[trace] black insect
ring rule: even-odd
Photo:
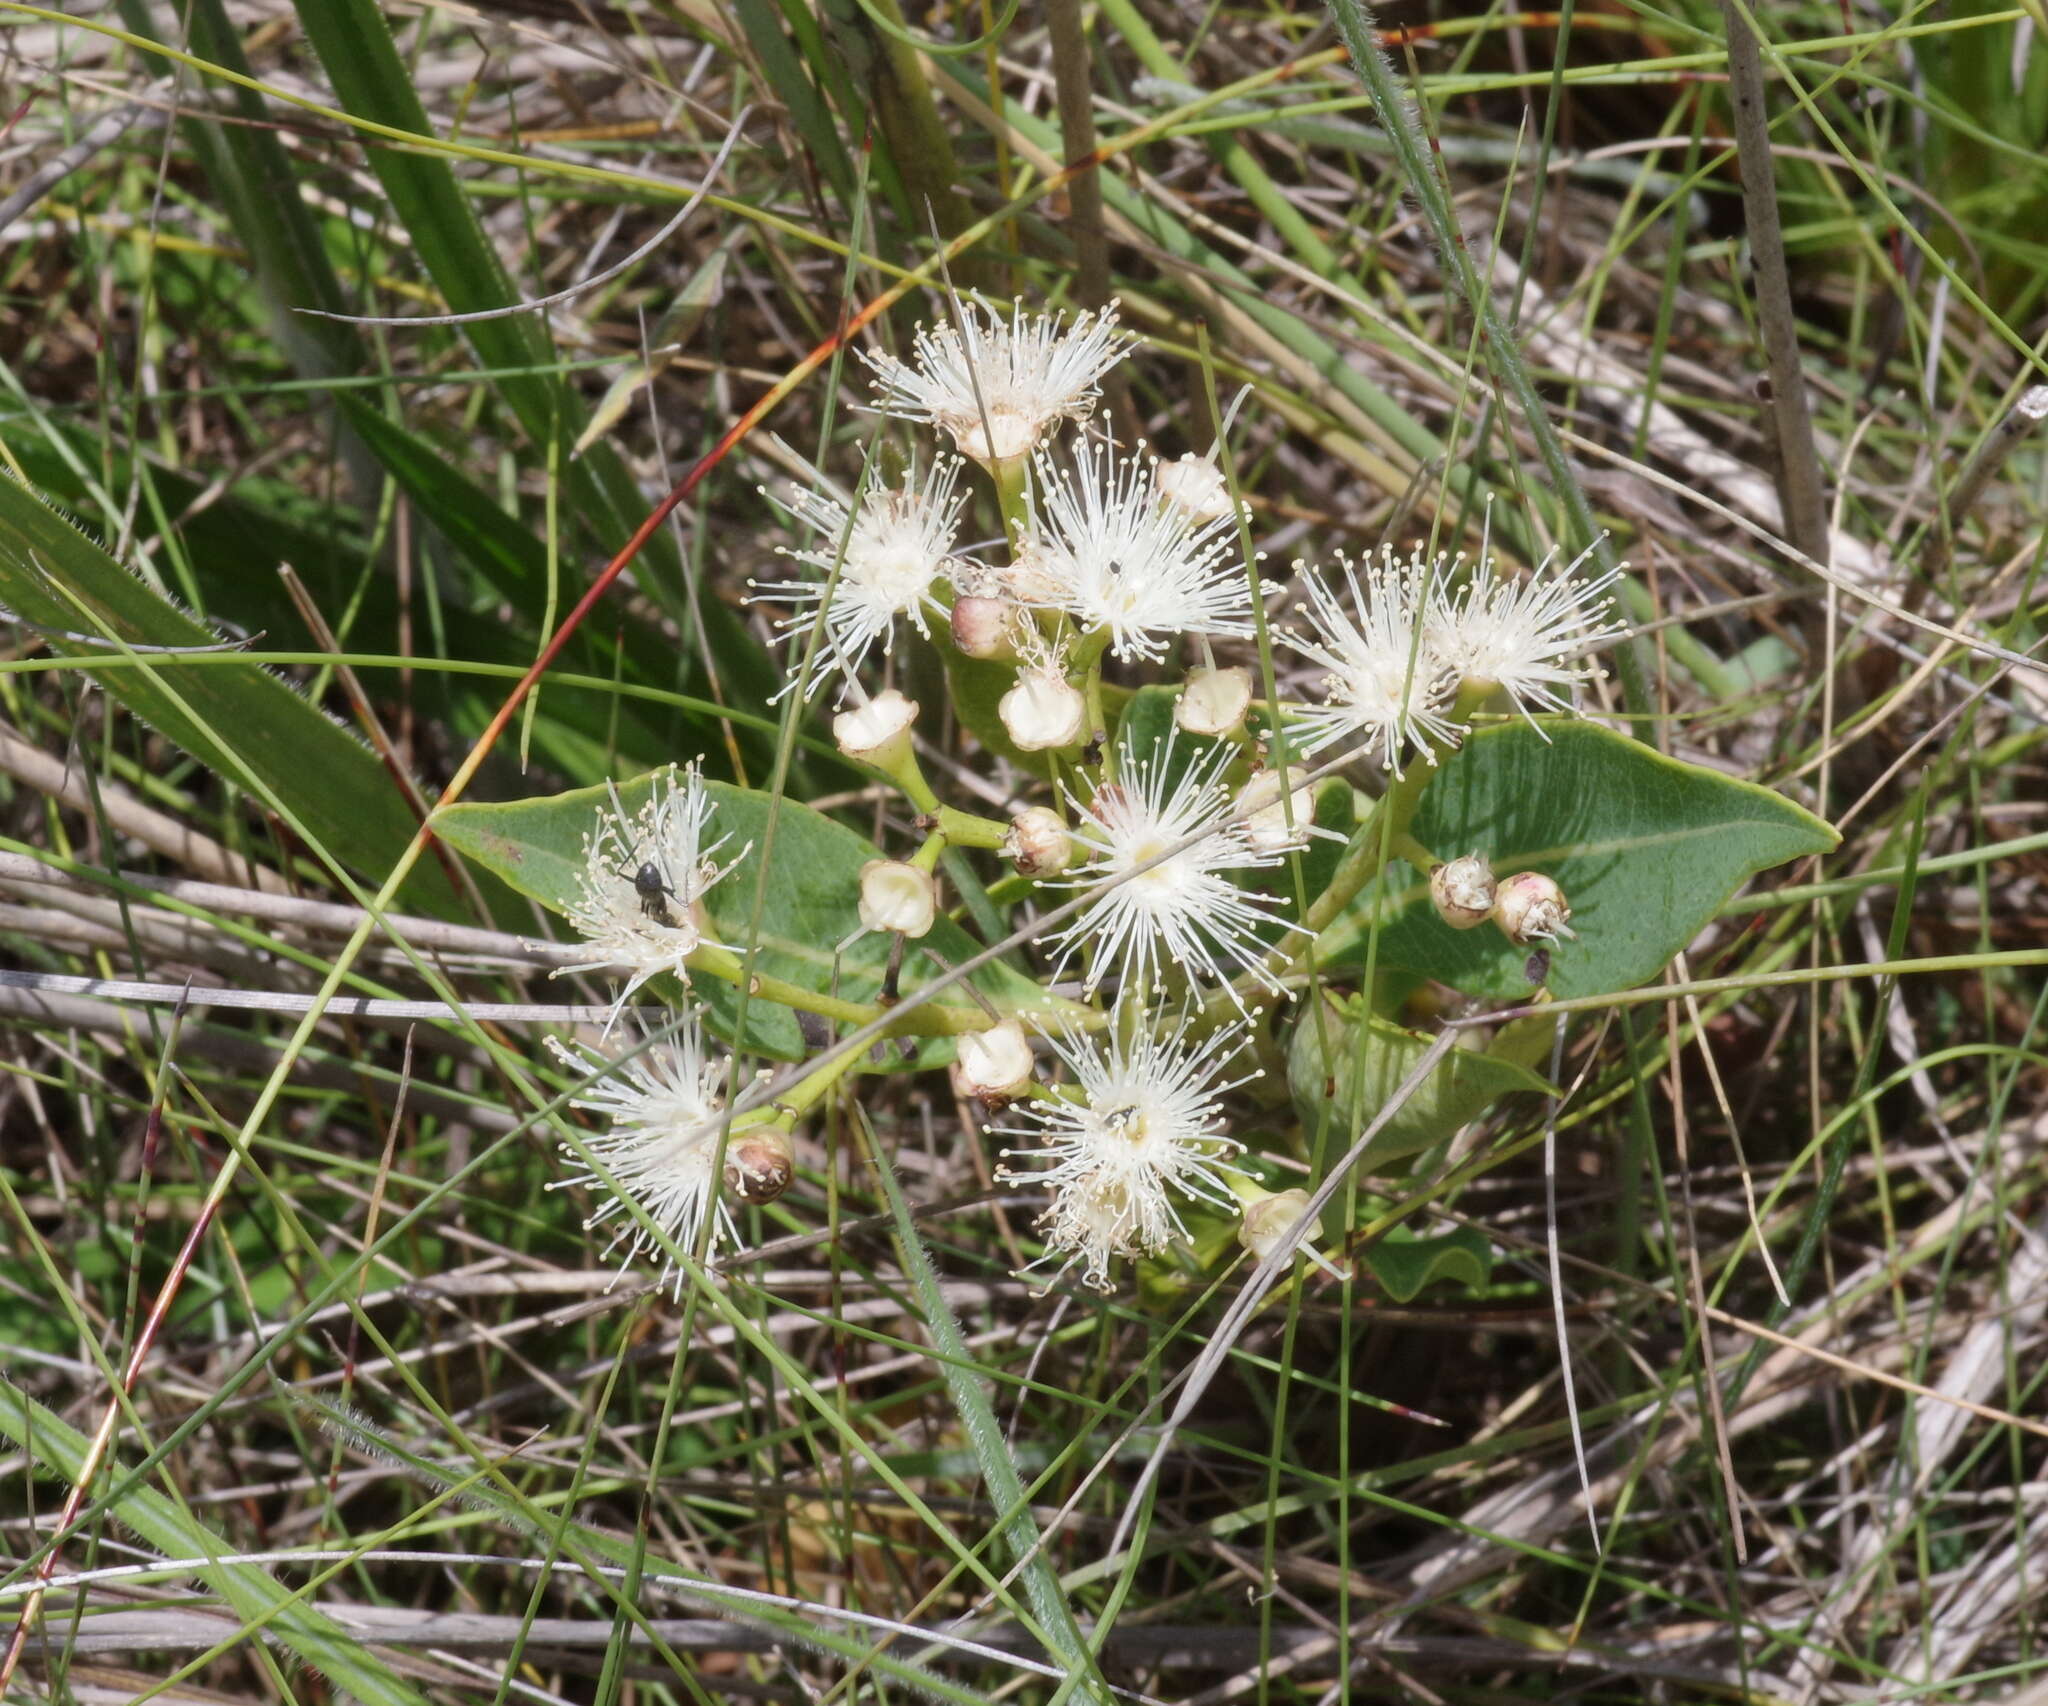
[[[630,878],[644,916],[666,927],[674,928],[676,920],[667,902],[680,898],[666,882],[662,870],[654,860],[648,860],[640,865]]]

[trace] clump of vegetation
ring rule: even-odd
[[[2035,210],[2048,194],[2048,67],[2024,7],[1869,23],[1824,8],[1266,13],[1099,4],[904,14],[893,1],[387,17],[369,0],[16,15],[0,557],[6,1106],[0,1129],[12,1527],[0,1693],[410,1702],[781,1696],[1125,1698],[2023,1698],[2039,1685],[2044,1340],[2041,527],[2048,472]]]

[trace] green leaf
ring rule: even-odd
[[[1427,1051],[1431,1040],[1372,1016],[1363,997],[1337,999],[1327,996],[1296,1019],[1288,1050],[1288,1087],[1312,1150],[1333,1124],[1347,1146],[1375,1117]],[[1372,1140],[1360,1162],[1369,1171],[1427,1149],[1479,1116],[1499,1097],[1519,1089],[1547,1095],[1550,1086],[1524,1066],[1471,1049],[1453,1049]]]
[[[160,650],[123,654],[121,645],[178,650],[214,648],[220,637],[133,575],[34,495],[9,478],[0,478],[0,604],[46,633],[54,650],[87,660],[79,666],[117,700],[209,768],[283,813],[296,831],[363,875],[382,876],[413,838],[418,823],[382,765],[366,746],[258,664],[207,658],[184,660]],[[447,879],[433,861],[420,861],[399,904],[446,915],[460,906]]]
[[[1491,1247],[1484,1235],[1474,1228],[1461,1228],[1442,1235],[1419,1236],[1396,1229],[1363,1251],[1364,1262],[1393,1301],[1408,1303],[1433,1281],[1461,1282],[1472,1287],[1484,1286],[1491,1273]]]
[[[1301,855],[1306,895],[1311,905],[1326,889],[1358,824],[1352,786],[1333,776],[1317,786],[1314,798],[1313,826],[1330,834],[1311,837]]]
[[[164,1557],[205,1560],[192,1571],[241,1618],[252,1639],[276,1639],[352,1698],[369,1706],[425,1706],[424,1697],[394,1673],[362,1640],[254,1564],[230,1562],[235,1550],[223,1537],[156,1490],[140,1486],[113,1504],[113,1515]],[[73,1484],[84,1469],[89,1447],[85,1436],[11,1384],[0,1379],[0,1434],[33,1459]]]
[[[744,954],[773,813],[774,825],[754,970],[821,995],[871,1003],[880,990],[893,938],[860,930],[857,903],[860,868],[882,854],[866,839],[806,806],[712,780],[704,784],[713,806],[705,844],[728,837],[715,856],[721,863],[742,855],[738,867],[704,897],[716,940]],[[584,839],[611,804],[604,786],[508,804],[465,803],[436,814],[433,827],[447,842],[541,904],[563,914],[580,893]],[[925,938],[907,945],[899,985],[906,996],[941,975],[928,949],[952,967],[972,956],[978,947],[958,926],[942,916]],[[758,998],[748,1002],[746,1048],[774,1058],[797,1061],[808,1055],[793,1012]],[[972,980],[1000,1010],[1019,1011],[1046,1005],[1038,984],[1001,964],[991,964]],[[733,1040],[737,991],[701,976],[691,985],[717,1035]],[[654,782],[651,774],[618,787],[619,802],[629,816],[639,809]],[[949,1045],[934,1039],[918,1054],[921,1067],[948,1058]],[[880,1065],[902,1065],[892,1048]]]
[[[1016,684],[1017,665],[969,657],[952,645],[942,629],[938,642],[943,659],[952,709],[963,727],[991,752],[1040,779],[1051,779],[1055,768],[1052,754],[1021,749],[1011,740],[1000,718],[1000,699]]]
[[[1175,716],[1180,690],[1176,684],[1147,686],[1132,693],[1116,726],[1117,765],[1121,766],[1134,760],[1150,765],[1156,763],[1155,752],[1163,749],[1167,752],[1165,793],[1169,793],[1198,762],[1210,767],[1207,774],[1215,775],[1217,738],[1191,734],[1177,727]]]
[[[1786,860],[1831,851],[1839,839],[1826,823],[1769,790],[1671,759],[1591,722],[1546,720],[1544,734],[1520,722],[1474,733],[1428,784],[1411,825],[1411,835],[1441,858],[1484,852],[1499,876],[1532,869],[1553,876],[1568,896],[1576,938],[1554,945],[1547,987],[1560,998],[1606,994],[1648,981],[1696,936],[1746,879]],[[1528,994],[1527,954],[1489,925],[1461,933],[1443,923],[1429,902],[1426,884],[1411,868],[1398,867],[1363,892],[1318,939],[1317,954],[1322,965],[1363,965],[1374,919],[1379,923],[1378,964],[1416,971],[1473,995],[1501,1000]]]

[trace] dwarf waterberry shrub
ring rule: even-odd
[[[1125,1263],[1230,1241],[1262,1254],[1300,1222],[1304,1194],[1371,1123],[1358,1163],[1381,1171],[1419,1155],[1514,1092],[1543,1092],[1557,997],[1609,993],[1656,976],[1747,878],[1833,844],[1833,832],[1790,800],[1665,756],[1589,716],[1603,648],[1627,641],[1603,576],[1552,553],[1524,572],[1482,541],[1476,557],[1417,546],[1301,562],[1280,576],[1244,544],[1257,519],[1212,453],[1163,462],[1142,442],[1118,443],[1096,412],[1100,380],[1134,348],[1112,313],[1064,320],[1015,305],[920,331],[907,360],[875,355],[872,407],[903,442],[837,481],[768,495],[795,532],[779,544],[790,573],[752,586],[762,622],[783,641],[782,713],[836,796],[854,779],[877,841],[781,790],[705,778],[698,761],[545,799],[449,808],[434,823],[443,838],[562,916],[585,949],[573,969],[607,979],[635,1022],[558,1052],[598,1128],[576,1156],[592,1223],[663,1274],[741,1229],[735,1210],[779,1199],[803,1157],[791,1134],[871,1073],[940,1073],[934,1087],[982,1106],[993,1177],[1037,1202],[1035,1275],[1115,1288]],[[1408,998],[1430,987],[1525,1010],[1397,1096],[1429,1055]],[[1484,1246],[1465,1235],[1378,1244],[1367,1259],[1400,1295],[1438,1274],[1484,1276]],[[957,730],[943,768],[919,756]]]

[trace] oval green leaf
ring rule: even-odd
[[[1461,1228],[1445,1234],[1423,1237],[1396,1229],[1363,1251],[1363,1261],[1392,1301],[1406,1304],[1434,1281],[1460,1282],[1474,1289],[1485,1285],[1491,1273],[1491,1248],[1485,1236],[1474,1228]]]
[[[1289,1090],[1312,1149],[1333,1124],[1344,1148],[1368,1126],[1421,1060],[1431,1040],[1372,1016],[1363,998],[1335,999],[1325,995],[1318,1005],[1305,1008],[1295,1020],[1288,1052]],[[1427,1149],[1479,1116],[1499,1097],[1521,1089],[1547,1094],[1549,1085],[1522,1065],[1474,1049],[1454,1048],[1373,1138],[1359,1164],[1369,1172]]]
[[[1553,876],[1570,900],[1575,938],[1554,945],[1547,987],[1560,998],[1608,994],[1654,979],[1751,876],[1791,859],[1829,852],[1839,839],[1827,823],[1769,790],[1668,758],[1599,725],[1547,720],[1543,732],[1520,722],[1474,733],[1428,785],[1411,826],[1413,836],[1442,859],[1483,851],[1500,875],[1531,869]],[[1528,994],[1527,955],[1490,926],[1457,932],[1438,919],[1419,875],[1403,865],[1369,888],[1318,938],[1317,955],[1323,966],[1364,964],[1370,932],[1378,921],[1378,964],[1412,970],[1479,997],[1506,999]]]

